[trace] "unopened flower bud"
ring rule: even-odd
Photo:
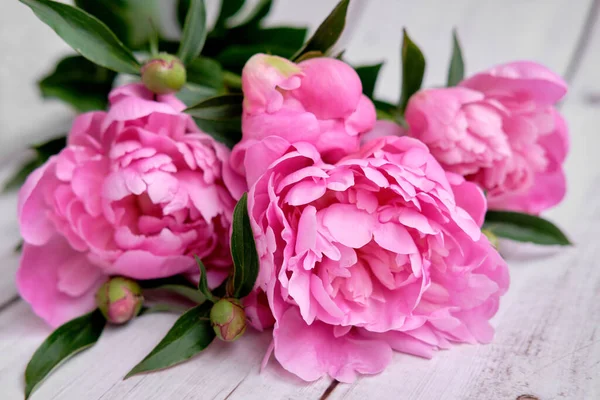
[[[481,229],[482,233],[486,236],[493,247],[497,249],[498,248],[499,240],[497,236],[491,231],[487,229]]]
[[[98,307],[108,322],[115,324],[122,324],[134,318],[141,310],[143,299],[141,288],[137,282],[133,280],[121,277],[113,277],[99,288],[96,294],[96,302]]]
[[[175,56],[165,53],[160,53],[144,65],[141,70],[142,81],[148,89],[157,94],[167,94],[179,91],[186,82],[186,71],[182,62]]]
[[[222,299],[215,303],[212,308],[210,314],[211,323],[218,338],[225,341],[234,341],[243,335],[246,329],[246,316],[243,308],[240,302],[236,299],[231,298],[229,299]]]

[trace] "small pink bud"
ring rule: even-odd
[[[122,277],[113,277],[99,288],[96,294],[96,302],[98,307],[108,322],[115,324],[122,324],[132,319],[140,312],[143,302],[143,298],[140,286],[136,281]]]
[[[246,317],[242,304],[236,299],[231,298],[227,299],[222,299],[215,303],[212,308],[210,314],[210,319],[214,330],[217,336],[220,339],[227,342],[236,340],[243,335],[246,329]]]
[[[160,53],[154,58],[148,61],[141,69],[142,81],[148,89],[157,94],[168,94],[179,91],[186,82],[186,70],[182,62],[175,56],[165,53]]]

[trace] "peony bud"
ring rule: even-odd
[[[175,56],[165,53],[161,53],[154,58],[148,61],[141,69],[142,80],[144,84],[148,89],[157,94],[168,94],[179,91],[186,82],[186,71],[182,62]]]
[[[122,277],[113,277],[102,285],[96,293],[96,302],[98,307],[108,322],[115,324],[122,324],[129,321],[139,313],[142,307],[143,299],[141,292],[141,288],[136,281]]]
[[[211,323],[216,334],[219,339],[229,342],[230,341],[234,341],[243,335],[246,329],[246,316],[243,308],[238,299],[228,298],[230,299],[222,299],[215,303],[212,308],[210,314]]]

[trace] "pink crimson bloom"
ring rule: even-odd
[[[554,106],[566,93],[567,85],[561,78],[542,66],[531,62],[516,62],[498,66],[462,81],[457,87],[424,90],[414,95],[409,102],[405,115],[410,128],[408,134],[423,141],[446,170],[458,173],[477,183],[486,191],[490,208],[524,212],[536,214],[559,203],[566,193],[566,182],[562,166],[569,147],[568,131],[565,122]]]
[[[358,150],[361,135],[372,129],[376,119],[374,104],[362,93],[362,85],[359,77],[353,68],[339,60],[331,58],[312,58],[296,64],[284,58],[262,54],[256,54],[248,61],[242,72],[242,87],[244,95],[242,122],[243,141],[235,147],[232,156],[232,165],[243,176],[243,160],[246,149],[254,143],[270,136],[278,136],[292,143],[300,141],[312,143],[327,162],[334,162],[348,154]]]
[[[248,156],[263,163],[246,163],[250,178],[249,211],[260,259],[260,269],[255,291],[246,300],[246,312],[252,325],[261,330],[274,325],[272,349],[275,357],[284,368],[309,382],[327,375],[342,382],[352,382],[358,374],[377,374],[390,363],[393,350],[429,358],[435,350],[448,348],[453,343],[489,343],[495,334],[489,323],[510,283],[507,265],[479,229],[487,207],[480,188],[459,175],[445,172],[422,142],[408,137],[380,137],[369,142],[358,152],[333,165],[323,162],[317,149],[309,143],[285,144],[284,139],[272,137],[248,149]]]
[[[153,279],[196,271],[193,255],[201,256],[209,269],[209,283],[216,287],[227,275],[231,264],[229,249],[229,232],[234,204],[245,189],[245,185],[230,168],[228,162],[229,150],[200,131],[189,116],[180,112],[186,107],[173,96],[155,96],[140,84],[132,84],[115,89],[110,95],[110,108],[108,112],[90,112],[77,117],[69,134],[67,147],[30,175],[19,194],[18,217],[21,233],[25,242],[17,282],[19,292],[37,314],[54,327],[95,308],[94,293],[109,275],[120,275],[136,279]]]

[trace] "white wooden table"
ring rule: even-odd
[[[173,315],[147,315],[124,327],[106,331],[97,345],[64,365],[34,394],[33,399],[320,399],[515,399],[526,394],[541,399],[600,399],[600,156],[600,21],[600,0],[358,0],[361,8],[346,54],[351,63],[367,63],[389,58],[376,91],[389,101],[397,98],[399,90],[399,53],[401,26],[405,26],[428,57],[427,85],[443,84],[450,47],[450,30],[457,25],[462,41],[469,74],[496,63],[525,58],[539,61],[565,76],[572,88],[561,109],[571,127],[572,149],[566,165],[570,190],[564,203],[546,215],[566,230],[577,246],[567,249],[544,249],[504,243],[502,249],[510,264],[512,283],[493,322],[497,330],[496,340],[488,346],[460,346],[438,353],[432,361],[396,353],[392,365],[380,375],[357,380],[354,384],[338,384],[326,378],[311,384],[303,383],[271,362],[262,374],[258,368],[269,342],[268,334],[251,333],[232,345],[213,344],[207,352],[189,362],[162,372],[120,380],[158,341],[177,317]],[[4,179],[27,143],[60,131],[71,118],[70,112],[58,102],[40,100],[34,83],[68,47],[16,0],[3,0],[0,6],[0,162]],[[13,280],[19,258],[11,251],[19,239],[15,218],[15,195],[0,196],[0,360],[0,399],[22,399],[23,391],[22,375],[28,359],[50,331],[17,296]],[[313,28],[337,1],[333,0],[279,0],[268,22],[310,24]],[[212,9],[216,0],[207,1]]]

